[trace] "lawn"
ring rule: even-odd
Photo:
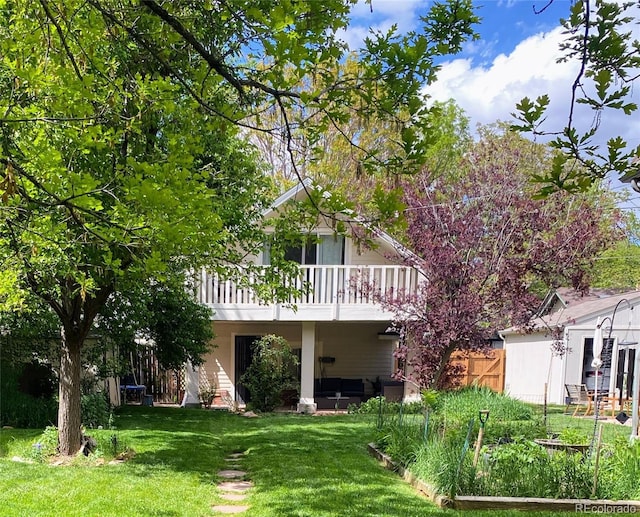
[[[269,415],[253,419],[213,411],[158,407],[126,406],[119,412],[116,423],[118,440],[135,449],[136,455],[125,464],[94,466],[55,466],[23,463],[11,460],[29,448],[39,433],[31,430],[3,430],[0,434],[0,513],[4,516],[215,516],[211,506],[224,503],[219,496],[217,472],[227,467],[225,458],[235,451],[246,452],[241,465],[255,485],[248,500],[250,508],[243,516],[398,516],[453,515],[457,513],[438,509],[419,495],[394,474],[381,468],[367,453],[366,445],[371,439],[374,427],[370,416],[360,415],[311,416],[287,414]],[[465,512],[465,516],[491,515],[496,512]],[[93,431],[109,437],[114,431]],[[552,513],[529,513],[533,517]]]

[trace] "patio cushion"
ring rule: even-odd
[[[315,388],[314,397],[321,397],[334,396],[338,391],[345,397],[364,397],[364,382],[360,379],[346,379],[338,377],[326,377],[328,378],[316,379],[315,382]]]
[[[360,379],[341,379],[341,392],[343,396],[364,396],[364,382]]]
[[[333,395],[337,392],[341,391],[341,378],[337,377],[330,377],[321,379],[321,387],[320,391],[324,393],[328,393],[329,395]]]

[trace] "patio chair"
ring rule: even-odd
[[[584,409],[583,417],[587,415],[592,411],[592,396],[587,388],[586,384],[565,384],[565,388],[567,393],[565,413],[568,411],[571,406],[576,406],[572,416],[576,416],[583,407]]]

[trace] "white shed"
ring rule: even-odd
[[[510,328],[501,332],[506,352],[505,381],[505,393],[515,398],[536,403],[543,403],[546,385],[548,403],[564,404],[566,395],[565,384],[586,384],[589,389],[595,389],[596,372],[592,365],[594,331],[599,320],[602,324],[603,344],[603,366],[598,373],[598,390],[631,398],[634,374],[635,357],[640,339],[640,291],[617,293],[601,290],[594,290],[588,295],[581,295],[570,289],[560,289],[549,294],[528,330]]]

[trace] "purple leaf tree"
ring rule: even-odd
[[[479,142],[473,144],[451,173],[435,174],[427,170],[404,182],[404,201],[406,205],[406,245],[416,254],[405,261],[422,271],[424,280],[415,293],[385,293],[379,301],[394,313],[397,325],[403,329],[404,340],[396,353],[403,367],[396,376],[414,382],[420,389],[452,385],[458,372],[448,364],[454,351],[487,351],[490,347],[488,339],[499,329],[512,325],[526,326],[540,302],[540,296],[550,288],[566,284],[585,292],[589,285],[588,273],[598,254],[621,238],[617,223],[619,218],[612,196],[601,189],[582,194],[554,193],[542,198],[535,198],[531,177],[553,159],[547,148],[509,133],[496,133],[484,129]]]

